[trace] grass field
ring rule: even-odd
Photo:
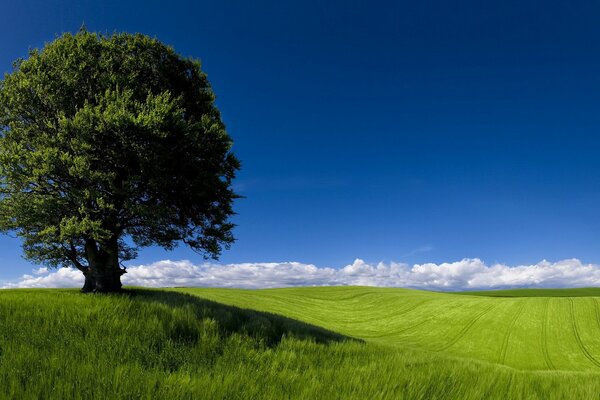
[[[388,346],[417,348],[433,352],[496,363],[523,370],[552,370],[600,372],[600,296],[599,289],[576,289],[496,291],[465,293],[471,296],[401,289],[389,289],[358,287],[329,287],[249,291],[218,289],[183,289],[188,293],[232,305],[276,313],[307,322],[353,337]]]
[[[600,299],[597,289],[579,289],[568,291],[507,291],[453,294],[397,289],[351,287],[277,289],[254,291],[222,289],[175,289],[164,291],[133,289],[122,295],[82,295],[74,290],[0,290],[0,398],[98,398],[239,399],[262,398],[372,399],[381,398],[433,399],[523,398],[600,399]]]

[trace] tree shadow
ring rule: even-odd
[[[270,347],[276,346],[285,337],[291,337],[312,340],[318,343],[325,344],[350,340],[354,341],[363,342],[362,340],[343,335],[320,327],[276,314],[237,307],[223,304],[185,293],[152,289],[134,288],[124,289],[124,294],[138,301],[158,303],[177,308],[192,307],[198,320],[211,319],[216,321],[221,335],[227,337],[235,333],[245,334],[261,341],[266,345]],[[181,326],[175,334],[178,338],[192,340],[197,333],[194,327]]]

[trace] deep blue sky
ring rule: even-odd
[[[237,243],[222,255],[221,262],[297,261],[338,268],[359,257],[368,261],[441,262],[470,257],[512,264],[577,257],[587,262],[600,262],[600,6],[587,2],[520,1],[470,2],[437,1],[365,2],[339,1],[41,1],[21,0],[2,4],[0,31],[0,71],[10,72],[12,61],[66,31],[76,31],[84,21],[89,30],[141,32],[159,38],[184,55],[200,58],[218,97],[217,101],[243,167],[235,186],[247,198],[237,201]],[[0,279],[11,279],[30,271],[33,266],[20,258],[19,240],[2,238],[0,242]],[[182,248],[170,253],[148,248],[135,263],[144,263],[166,258],[203,260],[193,253]]]

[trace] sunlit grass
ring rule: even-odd
[[[181,289],[188,293],[232,305],[277,313],[320,326],[345,335],[396,348],[412,348],[429,351],[435,354],[456,356],[504,365],[522,370],[548,371],[553,370],[600,372],[600,298],[598,289],[523,290],[473,293],[469,296],[463,295],[402,289],[390,289],[359,287],[324,287],[258,290],[202,289]]]
[[[385,398],[435,399],[524,398],[595,398],[600,391],[600,376],[593,367],[580,368],[581,372],[561,371],[534,371],[498,365],[477,348],[490,345],[476,339],[477,333],[497,318],[507,320],[505,326],[515,330],[508,340],[505,364],[509,364],[521,339],[529,343],[524,323],[511,322],[521,306],[512,299],[471,297],[392,289],[346,288],[303,288],[282,290],[252,291],[191,289],[178,291],[135,290],[121,295],[83,295],[74,290],[0,290],[0,397],[13,399],[40,398],[130,399],[145,398],[185,399],[196,398],[218,399],[283,398],[329,399],[342,398],[368,399]],[[595,357],[595,349],[590,345],[598,334],[591,297],[574,300],[553,298],[548,313],[574,314],[579,338],[568,344],[581,353],[579,342]],[[469,321],[495,303],[504,313],[485,313],[464,333],[463,316],[466,308],[474,307]],[[548,345],[560,346],[550,338],[561,333],[563,323],[574,332],[571,320],[557,320],[548,327]],[[525,315],[532,306],[532,315],[545,316],[544,298],[528,300],[520,315]],[[551,360],[559,365],[559,349],[549,348]],[[421,320],[426,322],[400,333],[407,325]],[[236,305],[240,308],[203,300],[207,298]],[[428,339],[417,340],[415,330]],[[532,345],[540,340],[537,334],[531,341]],[[436,339],[436,320],[440,338]],[[577,357],[571,365],[580,365]],[[454,324],[441,324],[452,319]]]

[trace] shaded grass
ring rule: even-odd
[[[209,319],[215,323],[222,338],[236,333],[247,335],[269,346],[277,345],[283,338],[288,337],[311,340],[317,343],[326,343],[351,339],[352,338],[328,330],[321,327],[302,322],[276,314],[231,306],[204,299],[187,293],[171,292],[138,288],[127,289],[127,296],[137,302],[156,303],[169,306],[169,309],[187,309],[196,316],[184,324],[176,323],[174,330],[176,338],[192,342],[198,339],[198,330],[197,321]]]
[[[296,319],[227,305],[171,291],[135,290],[122,295],[83,295],[71,290],[0,290],[0,398],[15,399],[64,399],[71,398],[94,399],[251,399],[333,399],[340,398],[369,399],[415,399],[544,398],[571,399],[596,398],[600,390],[600,374],[580,372],[530,372],[403,347],[359,341]],[[307,296],[326,298],[329,294],[309,292]],[[294,308],[294,298],[290,292],[288,308]],[[230,291],[232,297],[242,297],[241,291]]]

